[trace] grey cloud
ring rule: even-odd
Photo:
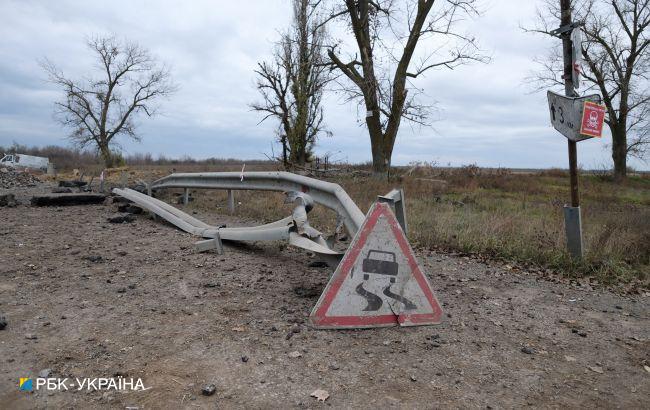
[[[154,154],[259,158],[270,152],[275,129],[273,122],[258,123],[261,118],[247,107],[258,97],[253,87],[255,62],[268,57],[278,33],[290,20],[290,8],[287,0],[262,0],[243,2],[200,0],[189,2],[149,0],[143,1],[82,2],[69,0],[53,2],[7,0],[3,3],[0,23],[0,146],[15,140],[28,144],[65,144],[66,131],[52,120],[52,103],[60,94],[45,79],[37,61],[47,56],[71,76],[85,75],[93,63],[84,44],[84,35],[109,33],[138,42],[169,64],[181,90],[169,100],[161,103],[162,116],[140,121],[141,144],[121,140],[121,144],[127,152],[150,152]],[[438,102],[438,120],[431,128],[405,126],[401,129],[393,163],[402,164],[418,160],[435,160],[442,164],[465,164],[474,162],[489,166],[535,167],[566,166],[566,141],[549,127],[545,96],[540,94],[529,95],[523,79],[533,67],[532,56],[543,54],[554,40],[523,33],[518,26],[532,20],[536,2],[517,2],[510,0],[487,0],[485,16],[466,22],[464,28],[478,37],[482,46],[493,59],[490,65],[477,64],[452,71],[435,70],[415,84],[424,91],[421,97],[425,102]],[[358,124],[357,107],[342,103],[334,93],[326,97],[326,121],[335,136],[320,140],[317,153],[333,152],[337,158],[352,161],[366,161],[371,158],[367,132]],[[580,143],[580,162],[589,167],[608,163],[608,152],[603,148],[608,138]],[[422,52],[432,45],[423,43]]]

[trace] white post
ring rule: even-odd
[[[231,214],[235,212],[235,205],[234,194],[232,190],[228,190],[228,209]]]

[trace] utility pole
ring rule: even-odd
[[[575,140],[568,139],[568,146],[570,177],[571,207],[564,207],[565,217],[565,227],[569,251],[574,258],[578,259],[582,257],[583,253],[579,189],[578,183],[577,144]],[[573,46],[571,38],[571,30],[562,32],[563,50],[565,95],[570,98],[577,97],[573,81]],[[560,0],[561,14],[561,20],[560,29],[571,26],[572,24],[571,0]]]
[[[563,43],[564,75],[563,75],[565,86],[565,95],[568,97],[576,97],[572,76],[573,70],[573,63],[572,59],[573,45],[571,39],[570,32],[565,32],[562,39]],[[577,161],[577,145],[576,141],[568,140],[569,163],[570,169],[571,203],[571,207],[579,207],[579,193],[578,184]],[[560,0],[561,6],[561,27],[572,25],[571,0]]]

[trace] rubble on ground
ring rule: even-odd
[[[41,183],[41,181],[35,176],[26,172],[20,172],[13,169],[12,168],[0,167],[0,188],[8,189],[15,187],[31,187]]]
[[[5,195],[0,195],[0,207],[13,207],[17,206],[17,202],[15,198],[14,194],[3,194]]]

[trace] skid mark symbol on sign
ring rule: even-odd
[[[440,322],[442,311],[427,279],[418,265],[414,254],[395,216],[389,206],[384,203],[375,203],[369,212],[363,225],[353,240],[349,248],[310,315],[310,322],[317,328],[356,328],[400,325],[406,326],[436,324]]]

